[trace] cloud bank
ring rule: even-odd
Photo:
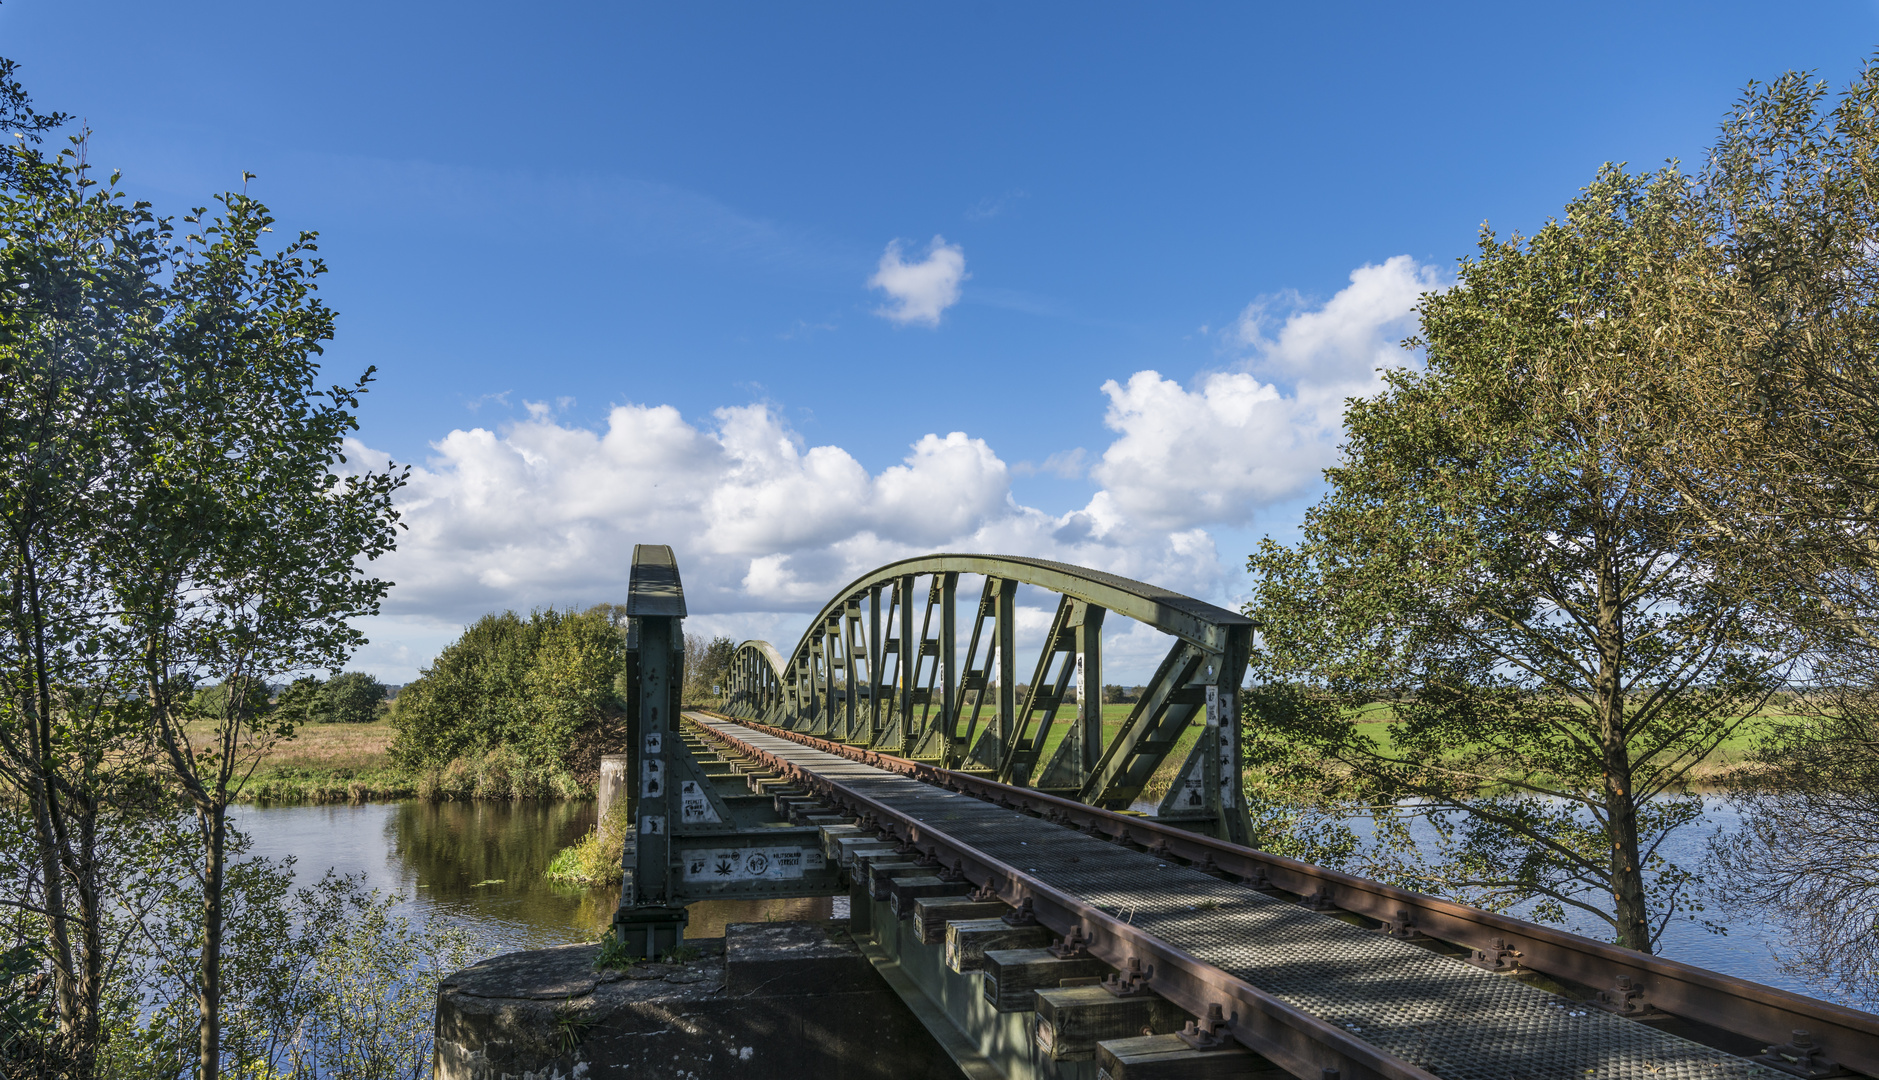
[[[1204,373],[1185,385],[1149,369],[1102,383],[1112,441],[1088,470],[1095,489],[1082,507],[1058,513],[1020,503],[1012,488],[1014,474],[1079,475],[1084,451],[1065,451],[1040,465],[1008,465],[985,438],[967,432],[927,433],[912,441],[900,462],[872,472],[841,446],[810,446],[767,404],[728,405],[694,421],[667,405],[617,404],[600,430],[561,424],[547,405],[527,403],[527,416],[499,429],[454,430],[438,441],[399,499],[408,532],[375,572],[396,582],[363,663],[401,681],[464,623],[492,610],[624,600],[634,543],[671,543],[679,554],[693,625],[742,637],[768,631],[780,646],[792,644],[804,618],[855,577],[893,559],[944,550],[1028,555],[1081,564],[1224,602],[1231,579],[1208,527],[1247,525],[1262,509],[1306,493],[1333,459],[1345,399],[1377,390],[1376,368],[1410,360],[1394,343],[1408,330],[1417,295],[1438,285],[1432,270],[1402,256],[1352,272],[1348,286],[1320,306],[1268,299],[1249,306],[1230,334],[1232,369]],[[953,259],[945,288],[955,299],[964,258],[937,238],[926,262],[907,267],[892,247],[884,260],[912,270]],[[898,280],[909,310],[943,311],[939,287]],[[383,455],[353,442],[354,460],[383,461]]]

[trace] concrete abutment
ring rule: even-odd
[[[626,970],[595,970],[598,946],[576,945],[503,955],[451,975],[440,988],[436,1032],[435,1080],[589,1080],[629,1076],[639,1080],[811,1080],[956,1080],[962,1073],[847,934],[845,922],[732,924],[721,941],[687,942],[703,954],[676,964],[643,963]]]

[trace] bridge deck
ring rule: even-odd
[[[1238,884],[985,802],[717,718],[691,714],[691,718],[895,810],[1063,892],[1070,894],[1379,1048],[1391,1056],[1450,1080],[1578,1080],[1791,1079],[1752,1062],[1583,1005],[1405,942],[1397,941]]]

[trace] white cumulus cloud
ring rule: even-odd
[[[1243,523],[1257,507],[1295,494],[1313,473],[1321,457],[1309,413],[1301,410],[1298,401],[1245,373],[1214,373],[1191,391],[1153,371],[1141,371],[1122,384],[1110,379],[1101,387],[1110,400],[1105,422],[1119,434],[1092,473],[1124,516],[1147,525],[1180,528],[1202,523]]]
[[[1421,294],[1443,288],[1435,267],[1423,265],[1404,254],[1375,265],[1365,265],[1350,272],[1349,285],[1318,308],[1302,307],[1294,296],[1285,298],[1293,309],[1269,337],[1267,331],[1277,304],[1272,297],[1249,304],[1234,325],[1236,339],[1254,350],[1254,368],[1275,378],[1296,383],[1301,398],[1319,399],[1334,393],[1340,418],[1342,398],[1374,392],[1381,387],[1375,370],[1403,365],[1408,359],[1399,342],[1414,328],[1413,314]]]
[[[1375,393],[1382,386],[1377,370],[1413,360],[1397,344],[1410,331],[1419,295],[1441,287],[1434,271],[1405,255],[1352,271],[1349,285],[1319,307],[1305,307],[1296,297],[1268,298],[1248,306],[1232,331],[1237,342],[1252,349],[1241,371],[1206,373],[1190,389],[1153,371],[1138,371],[1125,382],[1110,380],[1101,387],[1109,399],[1105,423],[1119,435],[1092,470],[1116,516],[1138,525],[1168,529],[1248,522],[1258,508],[1298,495],[1316,482],[1334,457],[1346,399]],[[1272,327],[1280,302],[1294,310]]]
[[[765,404],[718,409],[707,424],[691,424],[669,406],[620,405],[612,408],[604,431],[588,431],[537,413],[502,430],[457,430],[438,441],[399,499],[408,532],[375,571],[397,583],[385,607],[390,616],[462,623],[486,611],[623,600],[634,543],[670,543],[678,553],[692,613],[812,611],[848,580],[892,559],[939,550],[999,552],[1063,559],[1204,594],[1220,577],[1218,560],[1205,536],[1136,535],[1090,527],[1086,511],[1052,515],[1012,500],[1008,467],[984,440],[959,432],[926,435],[912,443],[902,461],[872,473],[840,446],[808,446]],[[356,461],[382,461],[384,456],[356,443],[349,448]]]
[[[437,441],[398,499],[408,532],[373,572],[396,582],[382,614],[367,627],[375,642],[357,661],[392,681],[406,680],[467,622],[488,611],[624,601],[634,543],[670,543],[680,560],[693,632],[767,637],[785,649],[794,643],[805,619],[850,580],[896,559],[940,550],[1042,557],[1096,568],[1207,598],[1222,598],[1230,579],[1209,526],[1243,526],[1259,510],[1307,491],[1333,457],[1345,398],[1376,391],[1376,367],[1412,361],[1394,343],[1408,331],[1416,297],[1438,285],[1432,270],[1402,256],[1352,272],[1348,286],[1317,308],[1292,301],[1282,318],[1274,300],[1248,307],[1231,333],[1246,350],[1240,369],[1207,373],[1186,385],[1150,369],[1102,383],[1113,440],[1086,471],[1098,487],[1082,507],[1057,514],[1017,501],[1013,476],[1048,474],[1074,479],[1087,463],[1082,449],[1053,455],[1041,464],[1008,465],[985,439],[957,431],[914,438],[900,461],[872,470],[839,445],[811,446],[766,404],[730,406],[691,420],[669,405],[617,404],[598,430],[562,422],[560,409],[532,402],[506,426],[452,431]],[[964,256],[936,237],[926,261],[908,266],[891,246],[876,281],[901,303],[905,321],[934,321],[956,297]],[[1118,624],[1109,657],[1119,678],[1131,664],[1151,670],[1163,645]],[[351,460],[382,463],[384,455],[352,442]]]
[[[929,245],[925,258],[917,262],[906,262],[900,240],[890,241],[881,257],[876,272],[868,281],[868,287],[886,292],[890,304],[876,310],[878,314],[900,325],[918,324],[937,328],[943,311],[960,301],[960,284],[970,276],[965,270],[965,259],[961,246],[948,244],[937,234]]]

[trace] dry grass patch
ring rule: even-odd
[[[378,771],[390,768],[389,747],[395,733],[389,721],[364,724],[310,724],[299,726],[291,739],[277,741],[262,763],[260,772],[275,772],[289,769],[324,772],[361,772]],[[213,722],[203,721],[188,725],[187,734],[200,745],[212,736]]]

